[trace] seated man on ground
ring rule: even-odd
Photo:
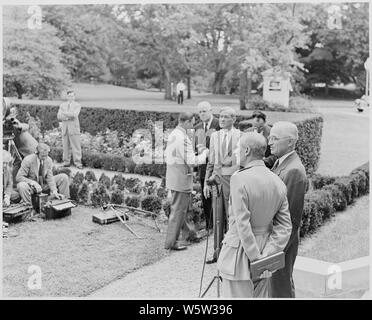
[[[27,203],[31,204],[31,195],[34,193],[39,193],[43,192],[49,194],[53,198],[61,199],[65,197],[70,198],[69,187],[69,177],[65,174],[60,174],[53,176],[52,169],[53,161],[48,155],[50,150],[49,146],[43,143],[39,143],[36,149],[36,153],[26,156],[23,160],[16,177],[18,191],[23,201]]]
[[[18,202],[20,200],[19,193],[15,190],[13,189],[12,170],[12,164],[13,160],[11,155],[8,151],[4,150],[2,155],[3,157],[3,207],[7,207],[12,203]]]

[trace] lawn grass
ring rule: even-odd
[[[354,204],[349,207],[343,212],[337,212],[335,217],[332,218],[327,222],[313,235],[302,239],[298,254],[305,257],[336,263],[362,257],[369,255],[369,195],[365,195],[357,200]]]
[[[34,222],[24,222],[10,225],[10,231],[19,235],[3,240],[3,296],[10,297],[84,296],[133,271],[145,265],[150,264],[169,254],[163,247],[166,227],[162,225],[163,232],[160,233],[149,227],[133,221],[128,222],[132,229],[145,239],[138,239],[119,222],[108,225],[100,225],[92,222],[92,214],[99,210],[88,207],[81,206],[74,208],[71,216],[58,220],[45,221],[38,219]],[[40,266],[42,274],[42,288],[38,290],[29,290],[27,284],[29,277],[28,268],[32,265]]]

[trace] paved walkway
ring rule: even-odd
[[[206,245],[206,240],[191,246],[185,251],[174,251],[170,255],[155,263],[144,267],[134,272],[119,280],[113,282],[107,286],[96,291],[89,296],[89,298],[112,298],[135,299],[191,299],[198,298],[199,294],[200,280],[202,271]],[[216,274],[216,263],[205,267],[203,286],[202,293]],[[217,298],[217,286],[215,283],[206,294],[205,298]],[[209,236],[208,257],[212,254],[213,242],[213,238]]]

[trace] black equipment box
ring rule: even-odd
[[[45,218],[48,220],[53,219],[57,219],[71,215],[71,208],[73,208],[77,206],[68,199],[64,199],[62,200],[53,200],[49,201],[42,207],[42,211],[45,215]]]
[[[5,222],[11,222],[29,213],[31,213],[32,207],[31,205],[23,204],[14,204],[7,208],[4,208],[3,211],[3,218]]]
[[[115,212],[112,210],[108,211],[104,211],[97,213],[92,216],[92,221],[102,225],[107,224],[113,223],[119,221],[119,219]],[[119,216],[124,220],[128,220],[128,217],[122,212],[118,212]]]

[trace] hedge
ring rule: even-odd
[[[327,176],[315,175],[315,186],[323,185],[321,188],[312,190],[306,193],[305,196],[304,208],[300,232],[301,237],[312,233],[318,229],[323,223],[325,221],[335,214],[336,211],[341,211],[346,209],[347,205],[350,205],[358,197],[367,194],[369,191],[369,162],[352,171],[349,176],[339,177],[334,178]]]
[[[139,128],[148,128],[148,121],[163,121],[164,129],[174,128],[177,124],[178,113],[113,109],[95,108],[85,108],[83,107],[80,114],[80,119],[84,119],[81,123],[81,130],[94,134],[107,129],[123,132],[128,135],[132,135],[135,130]],[[323,123],[323,117],[314,115],[313,117],[301,121],[293,122],[297,125],[299,132],[299,139],[296,148],[296,150],[303,163],[308,174],[312,174],[317,170],[320,156],[320,152]],[[137,165],[129,158],[107,154],[83,152],[82,159],[83,165],[94,168],[100,168],[114,171],[136,173],[161,177],[165,175],[166,168],[164,164],[149,164]],[[39,117],[41,121],[41,126],[43,130],[49,130],[58,126],[57,116],[58,106],[18,105],[20,115],[24,115],[28,112],[34,117]],[[59,162],[62,162],[62,148],[53,148],[52,157]],[[241,120],[246,120],[248,116],[238,115],[237,120],[237,126]]]

